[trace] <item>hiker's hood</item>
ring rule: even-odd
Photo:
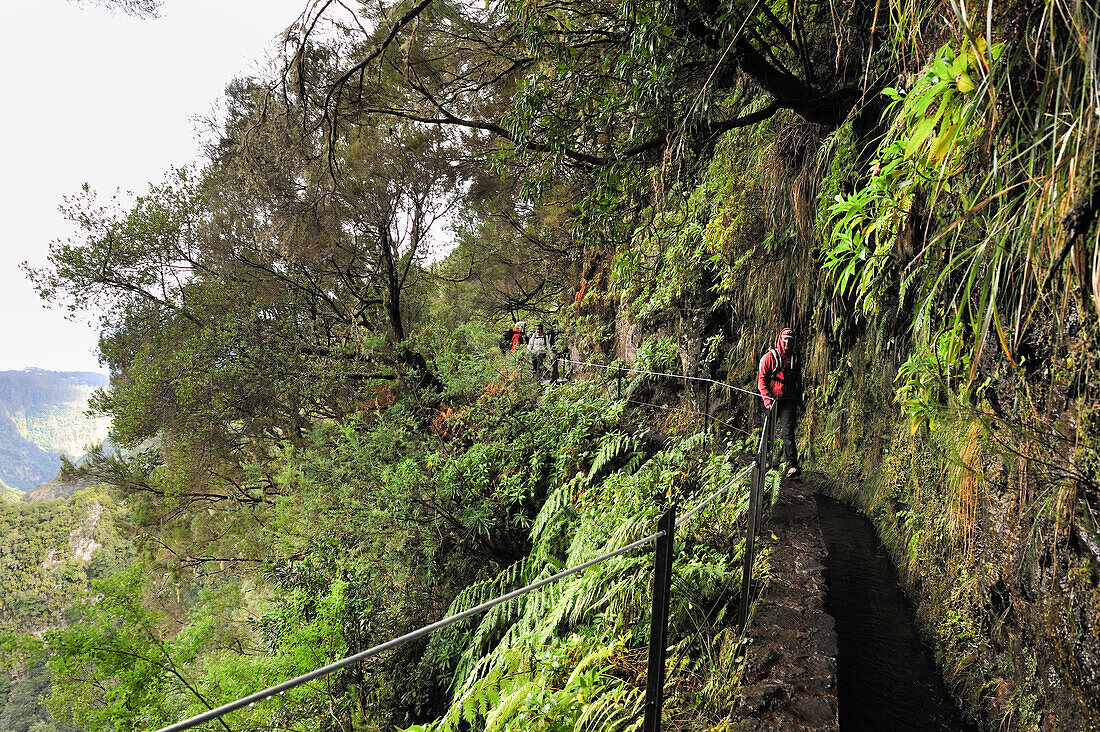
[[[788,344],[787,340],[789,339],[790,348],[792,351],[797,342],[795,331],[791,328],[783,328],[778,335],[775,343],[775,347],[781,356],[785,357],[788,353]]]

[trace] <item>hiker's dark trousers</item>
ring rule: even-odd
[[[798,466],[799,462],[795,437],[799,408],[798,399],[782,399],[777,402],[776,409],[781,430],[784,458],[788,466]]]
[[[535,377],[540,379],[547,378],[546,373],[546,354],[542,353],[533,353],[531,356],[533,373]]]

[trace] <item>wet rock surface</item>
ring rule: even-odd
[[[784,480],[779,497],[758,539],[758,547],[767,547],[770,552],[771,575],[754,609],[746,635],[749,641],[742,695],[736,714],[739,719],[739,730],[825,731],[838,729],[836,668],[837,642],[834,620],[826,611],[827,591],[825,576],[826,548],[818,520],[816,501],[811,492],[799,480]]]

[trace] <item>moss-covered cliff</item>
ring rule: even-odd
[[[1052,3],[998,7],[989,18],[954,12],[894,16],[892,50],[904,71],[888,89],[871,89],[848,121],[833,130],[780,114],[752,130],[727,133],[690,185],[667,178],[668,193],[609,261],[606,305],[591,291],[577,302],[582,320],[614,309],[619,353],[629,358],[641,347],[673,339],[685,372],[750,385],[757,359],[781,326],[792,325],[804,335],[804,361],[810,387],[801,435],[823,487],[868,512],[891,550],[950,686],[968,713],[991,729],[1091,729],[1100,727],[1100,591],[1098,587],[1096,369],[1100,362],[1100,254],[1094,222],[1100,203],[1097,173],[1096,11],[1083,3]],[[733,398],[725,408],[739,414],[745,406]]]

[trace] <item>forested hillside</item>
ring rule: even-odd
[[[27,272],[50,303],[104,313],[100,350],[112,381],[93,406],[109,416],[120,455],[92,455],[83,477],[114,486],[126,503],[117,525],[137,551],[133,563],[95,578],[87,600],[69,605],[69,623],[18,640],[22,658],[48,657],[54,685],[46,703],[56,718],[89,729],[155,729],[373,645],[643,535],[669,501],[688,505],[730,479],[751,442],[757,403],[639,376],[613,397],[596,372],[576,373],[568,385],[541,385],[522,355],[501,355],[494,340],[517,319],[555,325],[572,356],[753,386],[758,360],[784,325],[799,331],[808,393],[800,437],[815,484],[864,509],[876,524],[917,607],[922,629],[965,715],[985,730],[1100,729],[1100,553],[1096,375],[1100,360],[1099,11],[1084,0],[1022,0],[975,7],[939,1],[660,2],[420,2],[311,4],[286,32],[283,57],[264,75],[230,82],[204,165],[172,171],[131,202],[105,201],[86,188],[65,203],[82,236],[54,245],[49,266]],[[549,591],[231,715],[224,724],[247,729],[637,730],[649,617],[647,556],[626,556]],[[737,620],[744,491],[739,488],[681,540],[670,640],[669,729],[734,730],[743,722],[738,701],[746,654]]]
[[[106,436],[108,420],[88,417],[89,398],[95,389],[107,385],[107,378],[99,374],[82,372],[52,372],[33,368],[20,371],[0,372],[0,482],[25,491],[56,477],[60,470],[59,456],[64,455],[73,461],[82,457],[90,445],[98,445]]]
[[[0,666],[0,728],[14,732],[74,732],[71,726],[55,722],[39,699],[50,691],[50,677],[45,657],[36,652],[21,653],[29,639],[20,640],[21,634],[37,635],[67,623],[72,605],[87,594],[91,579],[106,576],[122,568],[132,552],[127,541],[121,541],[114,531],[113,520],[120,510],[112,497],[102,490],[91,489],[78,492],[71,500],[26,502],[0,499],[0,647],[7,651]]]

